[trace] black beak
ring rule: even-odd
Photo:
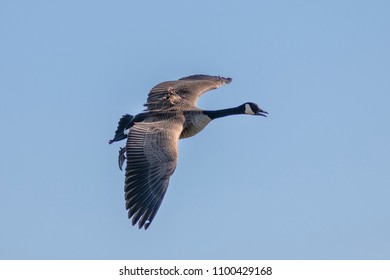
[[[257,111],[255,115],[259,115],[262,116],[267,117],[268,112],[265,111],[261,109],[258,110],[260,111]]]

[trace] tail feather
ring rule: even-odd
[[[128,114],[124,114],[119,120],[117,129],[116,129],[114,138],[111,140],[109,140],[109,144],[111,144],[114,142],[122,140],[127,138],[127,136],[124,132],[129,126],[134,116]]]

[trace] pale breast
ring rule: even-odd
[[[186,120],[184,126],[183,130],[180,136],[180,138],[186,138],[191,137],[195,135],[205,128],[206,126],[211,120],[207,115],[205,115],[200,111],[193,111],[191,112],[186,112],[185,115]]]

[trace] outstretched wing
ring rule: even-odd
[[[194,75],[185,77],[175,81],[171,81],[163,82],[155,86],[149,93],[146,104],[147,110],[154,110],[167,109],[176,106],[195,107],[198,99],[202,94],[210,90],[218,88],[222,85],[230,83],[232,79],[218,76],[200,75]]]
[[[132,219],[133,226],[138,222],[139,228],[143,228],[147,229],[154,218],[162,202],[168,186],[170,177],[176,168],[178,156],[178,142],[180,134],[182,130],[182,122],[172,119],[154,122],[137,122],[130,130],[128,137],[126,149],[127,166],[126,168],[125,191],[126,208],[128,211],[128,217]]]

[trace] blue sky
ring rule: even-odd
[[[200,1],[3,1],[0,5],[0,123],[2,128],[0,172],[0,259],[390,259],[390,110],[390,35],[389,1]],[[198,103],[200,108],[215,109],[232,107],[248,101],[256,102],[270,114],[268,118],[237,116],[216,120],[197,136],[180,141],[179,163],[163,203],[151,227],[146,231],[131,226],[125,210],[123,192],[124,174],[117,167],[117,151],[122,144],[108,145],[120,116],[125,113],[136,114],[142,110],[149,89],[159,82],[198,73],[233,77],[233,83],[203,96]]]

